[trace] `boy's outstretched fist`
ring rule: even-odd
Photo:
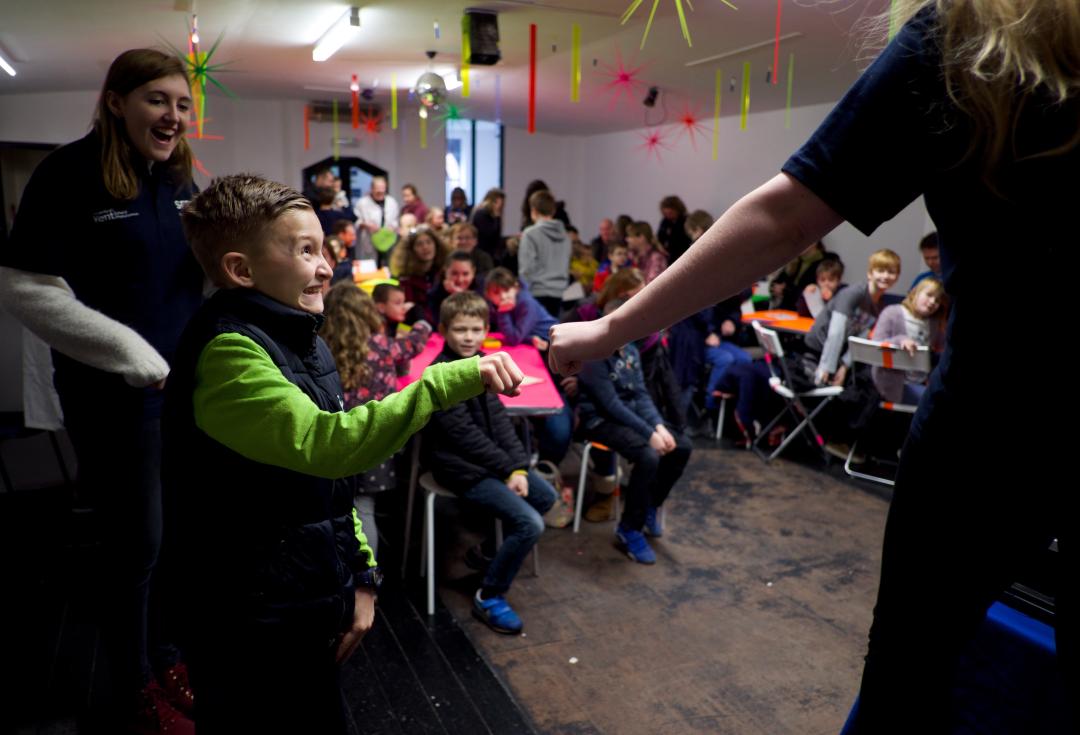
[[[479,357],[479,365],[482,379],[487,391],[494,393],[499,393],[509,396],[520,395],[519,386],[524,378],[523,374],[508,354],[504,352],[496,352]]]

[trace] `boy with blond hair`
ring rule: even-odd
[[[206,274],[219,289],[196,313],[183,334],[169,381],[164,420],[163,478],[168,499],[166,540],[177,607],[188,653],[200,733],[267,732],[345,733],[346,721],[338,682],[339,666],[352,653],[374,621],[374,594],[381,578],[352,505],[354,476],[388,458],[437,411],[485,391],[515,392],[522,375],[505,355],[498,354],[429,368],[418,382],[386,399],[343,411],[341,384],[330,351],[316,333],[323,320],[323,285],[332,274],[321,253],[323,233],[309,202],[292,188],[251,175],[219,178],[184,208],[182,218],[187,238]]]

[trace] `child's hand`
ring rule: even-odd
[[[515,396],[520,394],[518,387],[524,378],[523,374],[506,352],[496,352],[479,358],[479,365],[483,383],[488,391],[494,393],[499,393],[509,396]]]
[[[355,594],[354,617],[350,629],[343,634],[336,651],[335,657],[338,664],[344,663],[353,653],[367,632],[372,628],[375,618],[375,594],[371,589],[364,587],[356,587]]]
[[[528,495],[528,480],[526,475],[518,474],[513,474],[506,482],[507,487],[516,495],[525,499]]]
[[[721,343],[720,337],[714,333],[710,333],[707,337],[705,341],[706,346],[711,347],[719,347]]]
[[[831,383],[832,386],[842,386],[846,378],[847,370],[847,365],[840,365],[833,377]]]
[[[661,424],[656,427],[656,433],[658,433],[665,442],[665,453],[672,451],[676,448],[676,442],[674,438],[670,433],[665,426]]]
[[[560,386],[565,394],[569,397],[572,398],[577,395],[579,388],[579,379],[575,376],[569,376],[561,378]]]
[[[547,350],[550,344],[545,340],[537,336],[532,336],[532,344],[537,350],[542,352]]]
[[[900,348],[906,352],[911,356],[914,357],[918,349],[918,343],[914,340],[908,337],[906,337],[900,341]]]
[[[655,430],[649,439],[649,445],[656,451],[658,455],[663,456],[668,452],[667,448],[667,442],[657,429]]]
[[[732,320],[728,319],[723,322],[721,326],[721,335],[724,337],[730,337],[734,335],[736,330],[736,324]]]

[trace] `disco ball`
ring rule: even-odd
[[[447,92],[444,78],[433,72],[429,71],[419,76],[413,91],[422,105],[427,108],[438,109],[444,100]]]

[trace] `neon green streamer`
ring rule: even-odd
[[[398,102],[396,78],[396,74],[391,73],[391,123],[392,129],[396,130],[398,127]]]
[[[692,43],[686,20],[685,14],[683,9],[681,0],[675,0],[676,8],[680,23],[682,34],[688,45],[688,47],[692,47]]]

